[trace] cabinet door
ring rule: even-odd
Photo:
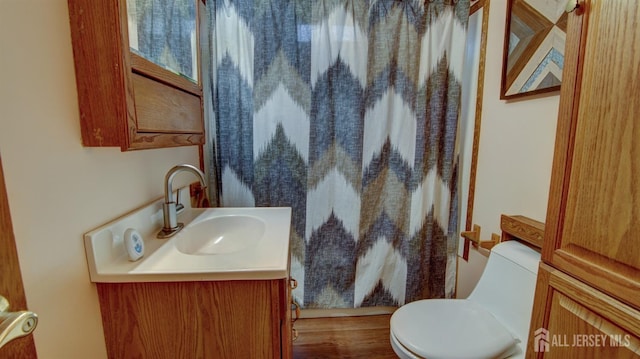
[[[277,311],[277,302],[273,302],[272,294],[277,285],[275,280],[242,280],[238,281],[192,282],[122,283],[97,283],[99,298],[108,357],[117,359],[140,358],[174,359],[179,358],[240,358],[271,359],[280,357],[280,344],[277,318],[274,318]]]
[[[557,136],[543,255],[544,261],[640,309],[640,197],[640,96],[640,47],[638,43],[640,36],[640,3],[636,0],[585,0],[579,11],[569,14],[566,56]]]
[[[141,32],[150,29],[134,26],[129,30],[128,5],[138,3],[134,0],[100,1],[68,0],[72,40],[78,92],[82,140],[84,146],[107,147],[117,146],[125,150],[197,145],[204,144],[204,130],[199,51],[195,51],[178,73],[138,55],[144,48]],[[193,2],[195,15],[187,21],[195,22],[195,35],[190,35],[189,46],[199,50],[199,21],[205,18],[205,6],[202,0],[182,0],[181,4]],[[168,63],[176,62],[173,55],[167,55],[165,50],[161,59]],[[135,47],[131,49],[129,31],[135,32]],[[170,16],[169,20],[180,23],[177,16]],[[139,16],[144,10],[141,6],[137,11]],[[147,4],[152,2],[144,1],[139,4]],[[176,27],[171,21],[170,27]]]
[[[538,284],[527,354],[527,358],[574,358],[578,359],[593,358],[640,358],[640,312],[614,299],[555,269],[542,265],[539,271]]]

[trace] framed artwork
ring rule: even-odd
[[[561,84],[567,23],[566,0],[507,0],[506,27],[504,45],[503,66],[501,88],[501,99],[510,99],[535,94],[559,90]]]

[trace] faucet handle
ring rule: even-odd
[[[177,222],[177,212],[178,208],[184,208],[184,206],[179,203],[180,191],[178,191],[178,197],[177,202],[172,201],[172,181],[177,173],[187,170],[193,172],[198,178],[203,185],[206,183],[204,172],[193,166],[188,164],[181,164],[173,167],[166,173],[164,184],[165,194],[163,208],[163,212],[164,222],[162,230],[157,235],[158,238],[169,238],[179,231],[183,225]]]

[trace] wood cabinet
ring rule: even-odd
[[[127,283],[97,283],[107,349],[109,358],[168,358],[292,358],[291,336],[290,285],[288,279],[268,280],[193,282]]]
[[[640,357],[640,189],[640,71],[640,25],[640,5],[637,0],[581,0],[579,9],[569,14],[561,99],[542,259],[545,264],[541,267],[536,292],[527,357],[563,358]],[[625,337],[624,347],[617,346],[610,340],[600,344],[564,347],[551,345],[550,351],[536,352],[536,334],[542,335],[541,328],[553,337],[566,335],[570,342],[576,338],[596,338],[598,334],[605,334],[611,338]]]
[[[584,283],[553,267],[543,264],[539,271],[532,323],[537,323],[531,327],[527,348],[527,357],[532,358],[538,357],[567,359],[604,358],[637,358],[640,354],[640,311]]]
[[[123,151],[128,150],[204,144],[204,131],[201,77],[198,66],[195,82],[156,64],[130,50],[127,8],[127,0],[103,1],[68,0],[80,114],[82,141],[84,146],[119,146]],[[199,18],[204,15],[204,4],[199,0],[194,0],[196,8],[196,41],[199,37]],[[200,63],[199,51],[195,51],[198,65]],[[199,48],[197,40],[195,47]]]

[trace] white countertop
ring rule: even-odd
[[[161,282],[229,280],[266,280],[287,278],[289,263],[289,242],[291,226],[291,208],[285,207],[229,208],[219,208],[193,209],[189,207],[188,190],[183,190],[183,200],[186,209],[178,215],[178,221],[184,223],[187,228],[191,222],[200,220],[205,216],[211,217],[233,215],[256,216],[265,222],[265,234],[255,245],[236,252],[215,254],[184,254],[175,247],[181,233],[167,239],[157,239],[156,235],[162,226],[162,209],[163,198],[108,223],[85,234],[84,240],[91,281],[108,283],[129,282]],[[145,246],[145,255],[136,262],[129,261],[123,242],[123,234],[127,228],[135,228],[143,238]]]

